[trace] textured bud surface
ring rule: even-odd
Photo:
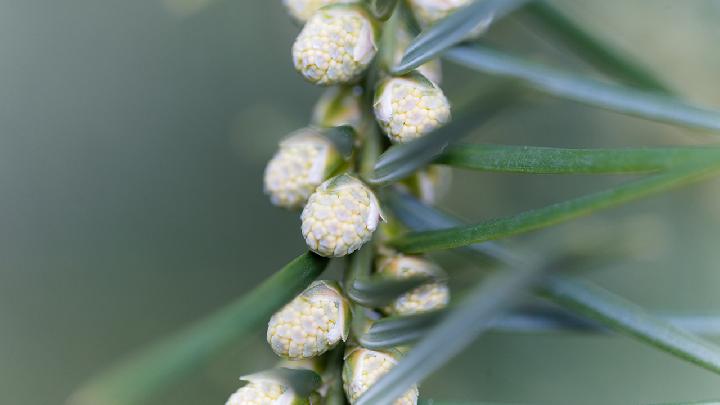
[[[397,77],[388,79],[382,83],[376,96],[374,107],[375,115],[381,127],[392,141],[399,142],[407,142],[422,136],[445,124],[450,118],[450,106],[441,89],[426,79]]]
[[[349,83],[357,79],[369,65],[377,50],[375,42],[375,32],[369,17],[357,6],[340,5],[327,7],[320,10],[310,18],[293,45],[292,51],[294,66],[308,81],[322,85],[330,85],[344,83]]]
[[[327,6],[334,4],[348,3],[356,0],[283,0],[284,5],[285,5],[292,17],[301,22],[305,22],[317,11],[321,8]]]
[[[474,0],[410,0],[411,6],[419,22],[425,26],[430,25],[444,18],[453,12],[460,8],[469,4]]]
[[[370,350],[362,348],[358,348],[353,350],[346,358],[343,369],[343,387],[351,404],[355,403],[361,395],[381,377],[397,364],[396,359],[390,354],[383,352]],[[417,403],[418,391],[417,387],[415,385],[393,403],[396,405],[414,405]]]
[[[338,257],[346,255],[358,249],[370,239],[377,226],[381,216],[379,205],[373,192],[361,181],[349,175],[342,175],[329,180],[322,184],[311,196],[301,215],[302,225],[302,233],[309,248],[320,255],[328,257]]]
[[[340,164],[342,159],[332,142],[312,129],[308,128],[296,132],[280,143],[279,149],[267,165],[264,175],[264,187],[273,204],[287,208],[299,208],[303,206],[308,198],[329,174]]]
[[[447,306],[449,299],[449,289],[445,283],[439,281],[423,285],[400,296],[390,305],[383,309],[386,313],[394,315],[408,315],[441,309]],[[418,257],[399,255],[383,260],[377,273],[390,278],[404,279],[416,276],[431,276],[440,277],[445,274],[438,266],[433,263]]]
[[[425,28],[432,25],[451,14],[473,2],[473,0],[410,0],[411,6],[416,17],[420,25]],[[468,38],[477,38],[483,34],[488,28],[494,19],[494,15],[490,15],[478,23],[476,27],[469,33]]]
[[[287,405],[297,403],[295,395],[284,386],[276,382],[266,380],[261,381],[255,381],[249,383],[232,394],[225,405]]]
[[[272,317],[268,324],[267,339],[275,353],[283,357],[294,359],[315,357],[325,352],[347,337],[350,319],[349,310],[349,304],[341,294],[337,283],[328,281],[315,281],[306,290],[284,307]]]

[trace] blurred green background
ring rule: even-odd
[[[0,370],[0,404],[60,404],[79,383],[129,353],[211,312],[249,289],[304,250],[297,215],[273,208],[262,193],[262,170],[281,136],[306,124],[312,105],[321,90],[303,82],[291,66],[289,49],[298,30],[285,13],[279,0],[62,0],[0,0]],[[492,332],[420,387],[424,398],[567,404],[632,404],[720,397],[720,377],[622,337],[573,334],[513,335]],[[581,221],[586,227],[566,225],[542,233],[582,239],[582,230],[602,228],[609,232],[630,233],[642,253],[638,259],[587,274],[598,283],[651,309],[666,312],[720,314],[720,182],[715,181],[637,203]],[[720,1],[625,1],[558,1],[594,32],[646,63],[690,101],[720,108]],[[712,141],[708,135],[638,120],[539,96],[501,116],[473,135],[476,141],[570,147],[690,144]],[[619,180],[608,177],[498,175],[457,172],[445,207],[474,220],[506,215],[603,188]],[[238,385],[238,375],[269,366],[276,360],[258,332],[257,340],[237,344],[155,402],[177,404],[222,403]],[[586,71],[585,67],[518,23],[509,19],[491,30],[493,43],[551,64]],[[446,91],[452,100],[472,80],[487,80],[479,75],[445,64]]]

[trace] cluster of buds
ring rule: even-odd
[[[294,132],[282,141],[265,169],[264,188],[273,204],[284,208],[301,210],[301,232],[310,250],[323,257],[341,257],[353,253],[371,240],[383,217],[379,202],[372,188],[352,172],[360,166],[353,151],[374,134],[371,129],[377,124],[392,142],[407,142],[421,137],[450,121],[450,106],[440,87],[441,75],[439,61],[431,61],[403,76],[393,76],[386,72],[365,75],[378,50],[377,41],[382,24],[359,0],[283,0],[293,18],[304,25],[292,48],[292,60],[297,71],[309,82],[330,87],[323,94],[313,110],[311,126]],[[337,381],[336,392],[340,391],[339,379],[348,401],[353,404],[399,361],[400,356],[397,350],[377,351],[357,346],[357,339],[349,337],[352,312],[350,304],[338,282],[323,280],[314,282],[272,316],[268,323],[266,338],[270,347],[282,360],[281,367],[310,370],[322,375],[323,384],[302,399],[288,382],[262,373],[241,378],[248,383],[231,396],[226,405],[274,405],[315,404],[328,393],[329,381]],[[405,279],[411,277],[429,277],[429,281],[401,295],[384,308],[364,308],[380,317],[384,314],[402,316],[440,309],[448,304],[449,292],[442,269],[423,258],[393,253],[379,262],[375,272],[377,276],[390,279]],[[434,202],[448,181],[447,172],[432,166],[417,172],[397,185],[417,195],[425,202]],[[386,56],[397,63],[411,40],[409,33],[398,26],[396,46]],[[417,405],[418,389],[414,385],[394,403],[400,405]],[[350,126],[355,137],[349,142],[339,142],[330,133]],[[316,367],[327,362],[345,349],[341,372],[338,357],[334,367]],[[414,12],[421,16],[421,6],[433,2],[416,0],[411,2]],[[439,0],[438,3],[460,5],[459,1]],[[367,80],[358,85],[363,77],[379,79],[371,83]],[[374,91],[374,101],[368,102],[368,94]],[[383,249],[379,240],[374,248]],[[445,15],[453,12],[446,6]]]
[[[302,209],[302,234],[311,250],[323,256],[336,257],[351,254],[370,239],[381,217],[379,206],[372,190],[355,177],[348,175],[331,176],[346,163],[332,143],[319,134],[318,128],[345,125],[355,128],[357,136],[356,142],[360,142],[369,126],[363,103],[363,90],[354,84],[364,73],[375,57],[379,23],[361,2],[346,0],[284,0],[289,12],[298,21],[305,23],[293,46],[293,61],[297,69],[307,80],[320,85],[339,85],[326,91],[313,111],[313,127],[297,131],[284,140],[266,168],[264,186],[273,204],[290,209]],[[409,74],[400,77],[386,76],[377,87],[373,107],[375,117],[379,125],[393,142],[407,142],[425,135],[450,120],[450,106],[438,84],[441,79],[438,61],[431,61]],[[411,40],[407,31],[399,28],[395,61]],[[427,181],[420,179],[425,191]]]

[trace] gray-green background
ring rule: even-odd
[[[0,0],[0,404],[59,404],[82,381],[123,356],[199,318],[242,294],[303,250],[297,215],[273,208],[262,194],[262,171],[279,138],[304,124],[319,90],[303,82],[292,68],[288,50],[298,29],[286,15],[279,0],[44,0]],[[630,404],[720,397],[720,378],[623,337],[572,335],[512,335],[495,333],[482,338],[465,354],[431,377],[420,389],[426,398],[528,402],[551,404]],[[720,237],[720,183],[712,182],[641,202],[580,222],[631,237],[643,253],[639,259],[588,275],[606,287],[655,310],[720,314]],[[635,54],[692,101],[720,108],[720,1],[624,1],[563,2],[571,13],[624,51]],[[475,139],[500,143],[566,146],[609,146],[687,144],[712,141],[711,137],[537,96],[475,134]],[[615,184],[612,178],[524,176],[458,172],[445,206],[474,220],[514,213]],[[258,341],[240,344],[215,359],[156,403],[188,404],[221,403],[238,385],[238,375],[271,365],[274,359],[258,332]],[[503,46],[553,64],[583,69],[517,23],[505,22],[490,35]],[[452,100],[474,74],[446,65],[446,91]],[[580,239],[583,231],[565,225],[545,232]]]

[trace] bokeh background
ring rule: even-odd
[[[230,302],[304,250],[297,215],[273,208],[262,194],[262,170],[281,136],[306,124],[312,105],[321,90],[303,82],[292,68],[288,50],[299,28],[288,19],[279,0],[62,0],[0,0],[0,402],[4,404],[60,404],[82,381],[127,355]],[[719,377],[623,337],[576,334],[514,335],[492,332],[422,385],[424,398],[568,404],[630,404],[720,397]],[[566,226],[557,227],[542,234],[582,240],[584,229],[601,229],[630,237],[642,254],[621,264],[588,272],[588,278],[649,308],[661,312],[720,314],[720,182],[714,181],[643,201]],[[597,35],[641,60],[692,102],[720,108],[720,1],[632,1],[557,1]],[[692,144],[712,142],[712,136],[630,118],[537,95],[474,133],[475,141],[550,146],[582,147]],[[445,207],[476,221],[551,203],[618,183],[617,177],[529,176],[457,172]],[[155,402],[179,404],[220,403],[238,386],[238,375],[269,366],[276,360],[258,332],[256,339],[233,346]],[[587,72],[587,68],[511,18],[494,27],[489,37],[497,45],[551,64]],[[445,64],[446,90],[452,100],[481,75]]]

